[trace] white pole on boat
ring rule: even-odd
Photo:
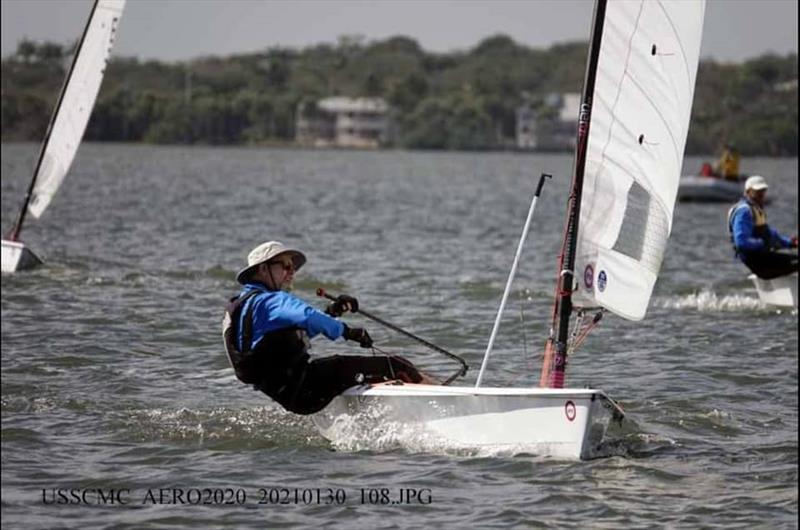
[[[545,179],[552,176],[548,174],[542,174],[532,200],[524,227],[516,252],[509,275],[490,337],[485,354],[475,386],[476,388],[480,386],[493,346],[507,300],[517,269],[522,250],[528,233],[535,207],[541,192]]]

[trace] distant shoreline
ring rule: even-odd
[[[520,149],[495,149],[473,150],[438,149],[427,149],[392,147],[366,148],[344,147],[321,147],[300,145],[290,142],[270,142],[254,144],[195,144],[106,141],[93,140],[82,142],[82,145],[125,145],[160,148],[208,148],[262,150],[282,150],[304,152],[324,152],[387,153],[391,152],[473,154],[495,154],[534,155],[573,155],[574,151],[564,151]],[[743,165],[747,165],[747,160],[758,159],[768,159],[785,160],[798,159],[798,155],[784,155],[752,154],[743,158]],[[39,142],[10,140],[0,142],[3,146],[24,145],[30,145],[32,149],[38,146]],[[716,159],[716,155],[705,153],[688,153],[684,156],[712,161]]]
[[[579,93],[583,84],[587,51],[586,41],[561,43],[542,50],[521,45],[506,35],[494,35],[464,53],[440,54],[425,52],[413,38],[397,37],[368,43],[352,41],[303,49],[269,49],[257,53],[200,59],[171,64],[116,56],[110,62],[84,137],[88,141],[141,142],[158,145],[247,145],[301,148],[293,143],[319,136],[316,122],[323,123],[316,105],[330,98],[367,98],[385,101],[386,132],[379,142],[393,149],[441,150],[475,152],[517,152],[512,146],[535,143],[520,137],[520,124],[532,120],[548,125],[539,131],[536,143],[547,145],[569,145],[560,138],[564,133],[549,123],[565,109],[565,103],[555,104],[554,99]],[[767,54],[736,64],[704,60],[699,63],[686,149],[689,154],[717,153],[725,143],[734,143],[742,156],[796,156],[798,149],[797,90],[797,54]],[[0,139],[38,141],[43,137],[64,76],[64,64],[71,51],[68,47],[51,43],[26,42],[15,56],[2,59],[3,117]],[[569,120],[557,119],[558,126]]]

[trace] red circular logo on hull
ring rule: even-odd
[[[571,422],[575,420],[576,414],[576,409],[575,405],[573,401],[570,400],[565,403],[565,412],[566,418]]]

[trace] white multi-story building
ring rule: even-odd
[[[530,149],[550,151],[559,151],[574,150],[576,142],[578,114],[581,100],[581,95],[577,93],[567,93],[563,94],[549,94],[540,105],[535,109],[527,102],[516,110],[516,144],[519,149]]]
[[[297,114],[296,133],[296,141],[304,145],[364,148],[376,148],[385,143],[388,135],[388,106],[382,98],[364,98],[328,97],[311,104],[300,104]]]

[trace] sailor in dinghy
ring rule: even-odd
[[[237,276],[237,281],[245,287],[227,306],[223,323],[223,335],[227,356],[239,379],[268,395],[287,410],[299,414],[312,414],[324,408],[335,397],[352,386],[398,380],[410,383],[434,383],[433,379],[423,374],[410,362],[399,356],[332,356],[311,360],[308,352],[310,339],[321,333],[332,341],[341,338],[356,342],[363,348],[372,348],[372,341],[365,329],[350,327],[335,318],[348,311],[358,312],[358,301],[352,297],[341,294],[323,313],[290,293],[295,272],[306,263],[304,253],[276,241],[269,241],[258,246],[249,253],[247,266]]]
[[[728,229],[736,256],[754,273],[749,276],[757,291],[762,304],[773,306],[798,308],[798,253],[785,250],[798,247],[798,240],[796,235],[791,238],[782,235],[768,225],[764,208],[768,186],[763,177],[756,175],[747,179],[743,198],[728,211]]]
[[[798,272],[798,254],[781,253],[779,249],[798,248],[798,239],[796,235],[790,238],[782,235],[767,224],[767,217],[764,208],[768,186],[766,181],[761,175],[755,175],[746,180],[743,198],[728,211],[728,230],[737,257],[759,278],[768,280]]]

